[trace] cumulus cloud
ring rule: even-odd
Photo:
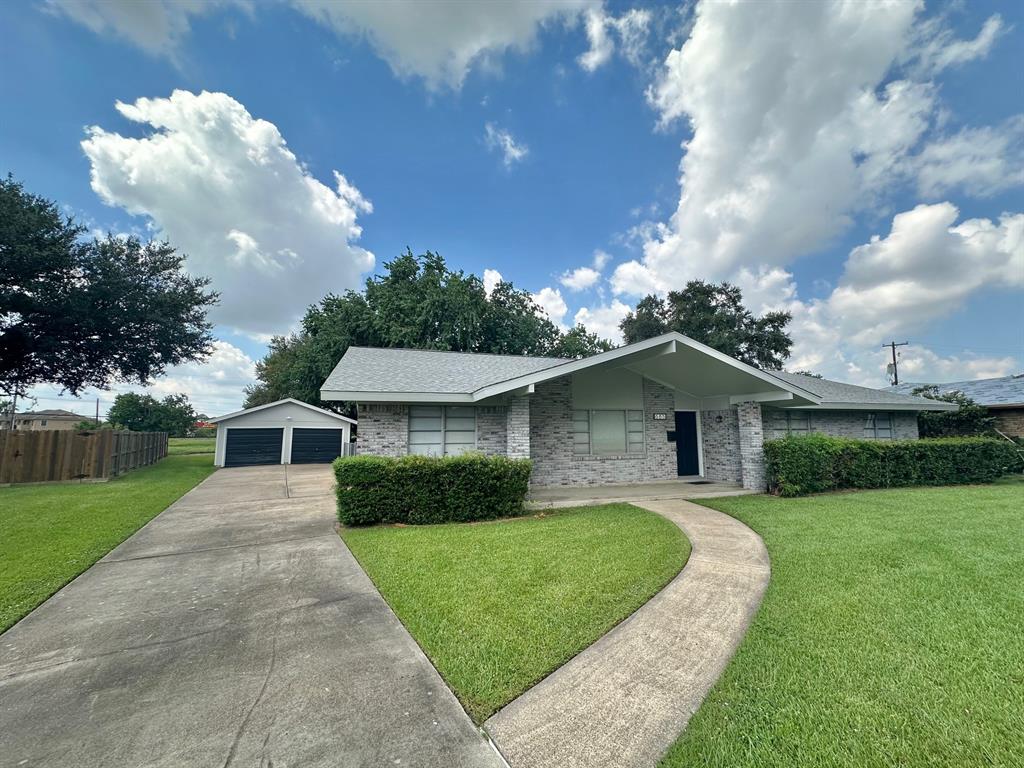
[[[851,251],[838,284],[826,298],[801,301],[791,273],[779,267],[740,270],[733,280],[742,288],[746,305],[754,311],[786,310],[792,313],[793,354],[786,366],[793,370],[808,369],[856,383],[884,384],[885,357],[879,346],[891,336],[912,334],[959,309],[970,296],[985,288],[1024,288],[1024,214],[1005,214],[998,220],[970,219],[957,223],[959,212],[951,203],[918,206],[894,217],[888,235],[875,237]],[[945,376],[965,378],[1014,368],[1015,358],[974,356],[944,357],[919,346],[904,354],[913,372],[939,381]]]
[[[532,295],[533,299],[553,323],[564,330],[565,328],[564,320],[568,310],[567,305],[559,289],[548,287],[544,287],[538,292]]]
[[[485,126],[484,141],[489,150],[500,152],[505,167],[510,168],[517,163],[523,161],[529,153],[529,149],[524,143],[518,142],[507,129],[501,128],[489,121]]]
[[[527,3],[470,3],[459,0],[391,0],[387,2],[337,2],[333,0],[284,0],[288,5],[345,39],[364,38],[400,78],[421,77],[429,89],[459,88],[473,67],[490,64],[509,51],[528,51],[542,26],[573,20],[584,8],[597,6],[597,0],[533,0]],[[246,0],[46,0],[46,7],[77,22],[97,33],[112,33],[135,44],[150,53],[175,58],[177,50],[190,31],[191,20],[220,6],[236,6],[252,13],[253,5]]]
[[[559,282],[564,286],[574,291],[581,291],[592,287],[597,284],[602,274],[597,270],[590,267],[580,267],[565,273],[559,278]]]
[[[590,48],[578,57],[579,66],[589,72],[594,72],[610,60],[618,47],[624,57],[635,66],[641,65],[648,35],[651,19],[651,12],[645,9],[633,8],[617,17],[607,14],[601,6],[588,9],[584,16],[584,26]]]
[[[617,344],[623,343],[623,338],[619,325],[631,308],[626,304],[616,298],[609,304],[603,304],[592,307],[582,307],[575,313],[574,324],[583,324],[589,332],[596,333],[599,337],[607,339]]]
[[[125,118],[148,128],[143,138],[125,137],[93,125],[81,145],[91,164],[91,186],[105,203],[148,218],[154,235],[166,238],[188,257],[189,271],[213,278],[213,287],[221,293],[221,303],[213,312],[213,320],[253,335],[286,331],[308,305],[329,292],[359,287],[360,274],[373,267],[374,255],[353,243],[362,233],[356,217],[373,209],[370,203],[339,171],[334,173],[334,189],[319,181],[298,161],[273,123],[252,117],[243,105],[224,93],[175,91],[170,98],[139,99],[132,104],[117,103],[116,108]]]
[[[498,270],[488,268],[484,270],[483,277],[483,283],[485,292],[489,297],[494,288],[504,279]]]

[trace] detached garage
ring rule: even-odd
[[[327,463],[350,451],[351,428],[356,422],[349,418],[291,398],[229,414],[211,420],[217,427],[214,465],[222,467],[232,467],[253,465]]]

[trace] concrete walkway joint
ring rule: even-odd
[[[658,513],[680,526],[693,546],[689,560],[678,576],[627,620],[488,720],[484,726],[513,768],[652,768],[676,739],[724,669],[742,639],[760,603],[771,574],[767,552],[759,536],[734,518],[684,500],[643,501],[636,505]]]

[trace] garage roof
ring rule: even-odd
[[[323,415],[329,416],[338,420],[353,424],[357,424],[356,420],[350,418],[306,403],[293,398],[286,398],[274,402],[234,412],[208,420],[212,423],[220,423],[241,416],[273,408],[280,405],[289,403],[297,405]]]

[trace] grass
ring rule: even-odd
[[[772,558],[772,579],[758,616],[730,666],[661,765],[665,768],[688,766],[783,767],[1024,766],[1024,485],[1018,480],[994,485],[845,493],[786,500],[761,496],[718,499],[702,502],[742,520],[762,535]]]
[[[0,570],[0,633],[7,629],[212,472],[213,468],[210,456],[171,456],[152,466],[139,469],[107,483],[31,485],[0,488]]]
[[[342,529],[342,537],[395,611],[478,724],[589,645],[647,601],[681,569],[689,553],[689,543],[674,524],[657,515],[622,503],[585,509],[572,509],[512,520],[470,524]]]
[[[171,437],[169,440],[169,455],[198,454],[213,454],[215,450],[215,437],[187,438],[177,438]]]

